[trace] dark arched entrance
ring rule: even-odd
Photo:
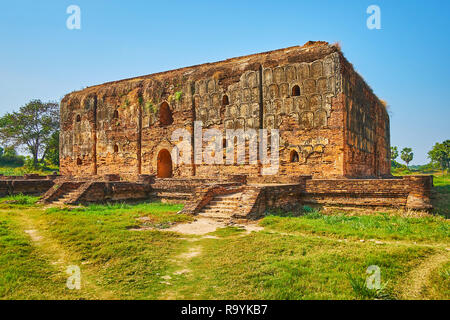
[[[158,154],[157,159],[157,177],[162,178],[168,178],[172,177],[172,161],[170,152],[166,149],[162,149]]]

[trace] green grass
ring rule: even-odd
[[[430,287],[426,291],[426,295],[433,299],[440,299],[443,297],[450,297],[450,262],[447,263],[439,268],[432,274]]]
[[[22,176],[25,174],[34,174],[32,173],[43,175],[49,175],[56,171],[56,172],[60,171],[58,167],[54,167],[42,169],[33,169],[22,166],[23,167],[0,167],[0,174],[2,174],[5,176]]]
[[[450,175],[434,175],[434,181],[435,191],[433,194],[433,203],[434,211],[439,214],[447,218],[450,218]]]
[[[229,226],[230,227],[221,228],[216,230],[216,231],[209,233],[210,235],[224,238],[232,236],[237,235],[245,231],[245,229],[239,227],[235,227]]]
[[[84,263],[85,268],[91,273],[99,274],[96,285],[114,288],[116,298],[156,298],[155,292],[161,289],[160,279],[158,275],[164,273],[169,267],[169,258],[176,253],[182,243],[176,239],[180,236],[173,234],[165,234],[155,231],[138,232],[129,230],[137,225],[135,217],[126,213],[112,212],[108,214],[101,211],[88,210],[84,211],[65,212],[63,215],[59,212],[47,212],[43,224],[48,223],[47,231],[51,233],[56,241],[63,243],[67,249],[77,255],[80,264]]]
[[[65,279],[57,272],[56,268],[40,255],[37,249],[32,245],[30,240],[18,227],[11,217],[4,215],[0,215],[0,298],[7,299],[55,299],[63,297],[64,288],[63,284]],[[60,287],[56,284],[60,282]]]
[[[416,280],[423,281],[420,298],[448,300],[450,283],[449,222],[444,216],[434,215],[410,217],[379,212],[367,215],[338,212],[324,214],[306,206],[301,214],[279,211],[259,221],[264,230],[250,233],[238,227],[221,228],[205,236],[179,234],[165,230],[174,224],[192,221],[193,217],[178,213],[183,206],[158,203],[120,204],[93,205],[63,208],[49,208],[35,203],[37,198],[19,195],[0,199],[0,299],[272,299],[398,299],[415,290],[403,288],[411,280],[410,276],[428,266],[429,278]],[[66,288],[67,275],[65,271],[69,265],[79,266],[82,274],[82,290],[70,290]],[[373,264],[381,269],[381,290],[372,290],[365,287],[366,270]],[[447,210],[447,191],[450,182],[446,176],[434,179],[442,198],[437,199],[440,210]]]
[[[354,277],[362,276],[370,265],[379,265],[382,271],[382,282],[389,284],[389,290],[395,292],[396,285],[401,281],[402,275],[416,265],[420,259],[432,254],[435,250],[428,248],[411,248],[404,246],[380,246],[375,244],[349,243],[326,239],[259,232],[244,236],[231,238],[225,240],[207,239],[200,241],[203,248],[201,256],[195,257],[188,267],[196,272],[190,277],[179,279],[176,298],[213,299],[354,299],[367,298],[354,291],[348,277],[349,273]]]
[[[0,198],[0,204],[4,204],[23,205],[28,205],[28,206],[36,204],[36,203],[39,199],[39,197],[33,196],[29,196],[21,194],[16,194],[18,195],[14,195],[3,197],[5,198]]]
[[[0,289],[0,299],[19,298],[21,293],[25,298],[54,298],[59,291],[59,298],[77,298],[73,293],[85,298],[156,298],[155,293],[163,287],[159,274],[163,274],[170,266],[170,258],[187,242],[178,240],[179,235],[172,233],[163,233],[156,231],[130,231],[130,229],[140,225],[137,218],[150,215],[154,223],[189,221],[190,217],[174,214],[183,206],[152,203],[151,204],[125,205],[118,204],[101,206],[95,205],[71,209],[48,209],[31,207],[23,209],[18,203],[13,210],[0,210],[0,216],[16,221],[14,231],[23,242],[27,241],[29,250],[23,253],[25,259],[31,263],[50,266],[64,256],[64,269],[69,265],[80,266],[82,273],[91,284],[80,292],[68,290],[65,286],[67,275],[60,271],[51,268],[36,280],[42,292],[41,296],[28,296],[25,289],[19,294],[13,289]],[[33,250],[39,251],[42,257],[46,257],[47,261],[33,262],[30,241],[24,232],[27,227],[39,230],[43,237],[48,240],[36,246]],[[0,250],[1,266],[10,268],[7,262],[12,257],[8,251]],[[11,247],[10,251],[22,250],[24,243],[16,243],[18,248]],[[98,292],[103,287],[112,288],[112,293]],[[63,280],[55,284],[52,277],[57,277]],[[16,286],[14,280],[10,286]],[[58,290],[54,290],[54,286],[58,286]],[[52,282],[53,286],[47,287]]]
[[[390,215],[383,213],[376,213],[369,215],[353,215],[345,213],[324,214],[314,211],[298,217],[281,217],[273,215],[267,216],[261,221],[261,225],[271,230],[286,232],[299,232],[314,235],[326,235],[341,238],[366,239],[414,240],[415,241],[441,241],[448,240],[450,235],[450,223],[445,219],[439,216],[430,216],[418,218],[412,217],[407,218],[400,216]]]
[[[352,276],[350,273],[348,276],[350,284],[352,288],[354,293],[356,294],[358,298],[366,300],[369,299],[381,299],[385,300],[396,299],[386,288],[388,283],[385,283],[378,288],[368,288],[365,277],[359,276]]]

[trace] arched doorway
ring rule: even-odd
[[[157,159],[157,177],[162,178],[168,178],[172,177],[172,161],[170,152],[166,149],[162,149],[158,154]]]

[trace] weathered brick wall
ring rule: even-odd
[[[298,210],[303,204],[302,200],[304,195],[304,180],[301,183],[293,185],[262,186],[257,188],[259,191],[255,200],[254,203],[246,203],[247,206],[253,204],[251,208],[247,213],[247,218],[252,218],[257,219],[262,217],[264,213],[280,209],[282,210],[289,211]]]
[[[226,129],[280,129],[280,167],[276,176],[310,175],[318,177],[368,176],[388,173],[386,167],[386,151],[389,147],[387,114],[376,106],[363,112],[353,112],[366,106],[367,101],[379,100],[361,84],[352,78],[355,74],[336,46],[319,42],[224,61],[179,69],[100,85],[67,95],[61,103],[61,174],[78,177],[120,173],[123,179],[133,180],[140,174],[156,174],[170,170],[161,165],[178,142],[171,139],[175,129],[187,129],[193,142],[194,121],[202,121],[204,129],[216,129],[224,135]],[[239,173],[253,177],[260,176],[261,164],[249,164],[247,151],[246,164],[240,165],[193,163],[178,165],[172,160],[171,170],[173,177],[221,177]],[[342,87],[344,74],[348,85],[364,91],[356,95],[344,94]],[[354,136],[360,137],[355,147],[352,143]],[[369,112],[374,118],[367,120]],[[354,119],[362,123],[355,126]],[[164,117],[166,108],[170,114]]]
[[[343,98],[345,107],[344,156],[344,175],[348,177],[365,177],[390,176],[390,130],[389,117],[386,108],[378,98],[373,93],[371,89],[364,81],[360,75],[356,73],[350,63],[341,55],[343,94]]]
[[[430,196],[432,185],[432,176],[405,176],[391,179],[311,179],[307,177],[300,178],[295,184],[275,185],[264,185],[260,184],[254,185],[231,186],[223,185],[199,187],[192,202],[188,203],[184,210],[187,213],[197,214],[215,195],[238,192],[242,193],[238,208],[233,215],[234,218],[245,218],[249,219],[260,218],[267,212],[279,209],[290,211],[298,210],[304,205],[310,205],[325,208],[351,208],[384,209],[388,208],[422,210],[431,210]]]
[[[47,179],[35,179],[27,180],[23,179],[4,180],[0,180],[0,198],[8,195],[22,194],[27,195],[39,196],[43,194],[49,190],[54,184],[53,180]]]
[[[90,93],[84,94],[68,94],[61,102],[61,113],[60,156],[60,171],[62,175],[85,176],[89,176],[96,173],[96,159],[95,155],[96,145],[96,130],[95,126],[96,122],[97,95]]]
[[[143,184],[127,182],[92,182],[88,188],[76,199],[76,203],[92,203],[113,202],[117,202],[150,199],[151,188],[148,184],[142,183]]]
[[[304,195],[301,200],[305,203],[314,203],[327,206],[331,205],[346,206],[387,207],[400,207],[424,210],[431,208],[430,199],[430,195],[433,183],[432,176],[405,176],[403,177],[388,179],[316,179],[306,180]]]
[[[120,174],[124,176],[131,176],[139,174],[138,167],[138,146],[140,142],[138,138],[140,113],[141,108],[139,104],[139,100],[140,88],[132,84],[126,87],[117,87],[114,95],[107,91],[102,90],[98,98],[97,115],[97,146],[96,150],[97,158],[97,174],[101,175],[108,174]]]
[[[267,83],[265,93],[264,114],[265,126],[279,128],[281,137],[280,162],[280,175],[299,175],[310,174],[316,177],[330,177],[343,175],[343,159],[341,153],[343,142],[342,133],[343,111],[342,103],[338,98],[341,80],[338,53],[333,53],[323,58],[312,62],[290,63],[285,66],[265,69],[264,79]],[[300,96],[294,96],[293,89],[297,85],[300,89]]]

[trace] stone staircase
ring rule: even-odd
[[[61,205],[68,204],[79,192],[78,188],[73,190],[69,191],[61,195],[56,199],[49,203],[49,204],[54,205]]]
[[[231,219],[236,212],[240,202],[242,194],[241,192],[236,192],[238,193],[234,193],[214,196],[212,200],[205,206],[201,210],[198,215],[203,217],[223,219]]]
[[[91,182],[63,182],[50,190],[45,194],[43,196],[39,202],[51,205],[59,206],[67,204],[75,204],[79,197],[89,186]]]

